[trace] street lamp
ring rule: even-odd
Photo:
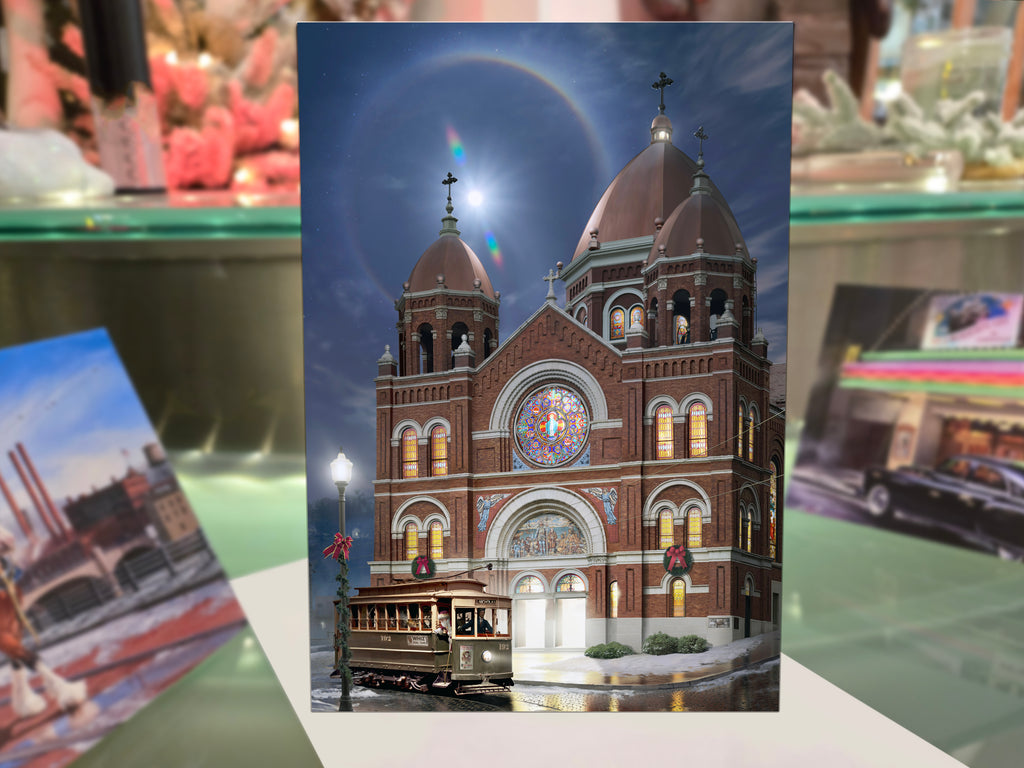
[[[350,616],[348,592],[348,566],[347,552],[339,557],[338,594],[339,600],[337,626],[340,652],[338,668],[341,676],[342,690],[338,711],[352,711],[350,691],[351,685],[351,672],[348,665],[351,655],[349,642],[350,638]],[[352,477],[353,462],[346,457],[341,447],[336,458],[330,462],[331,477],[338,489],[339,497],[339,530],[342,538],[346,538],[345,511],[345,490]]]

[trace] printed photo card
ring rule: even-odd
[[[304,24],[299,27],[304,325],[310,568],[311,706],[314,711],[544,710],[677,710],[774,710],[778,708],[792,59],[791,24]]]

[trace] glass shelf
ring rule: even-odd
[[[156,240],[300,238],[299,195],[249,195],[224,192],[120,197],[115,200],[0,203],[0,241],[105,240]],[[791,203],[791,222],[794,226],[868,223],[1024,217],[1024,181],[993,184],[975,184],[973,189],[938,193],[893,191],[871,185],[823,185],[818,189],[806,186],[795,188]]]

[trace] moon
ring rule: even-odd
[[[479,207],[484,201],[483,194],[477,189],[473,189],[469,191],[467,200],[470,205],[474,207]]]

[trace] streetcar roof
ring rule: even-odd
[[[358,587],[358,595],[349,601],[354,603],[385,602],[407,602],[417,600],[430,600],[438,598],[492,596],[485,591],[486,583],[480,580],[467,578],[447,579],[435,579],[401,582],[387,585],[362,587]]]

